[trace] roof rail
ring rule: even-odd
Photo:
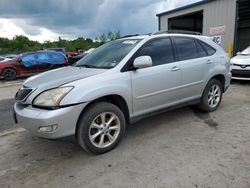
[[[132,35],[128,35],[120,37],[121,38],[126,38],[135,36],[139,36],[139,34],[134,34]]]
[[[182,30],[168,30],[166,31],[160,31],[152,34],[152,35],[165,34],[183,34],[198,35],[203,35],[199,32],[190,31]]]
[[[130,37],[137,36],[149,35],[150,36],[154,34],[155,33],[148,33],[144,34],[136,34],[128,35],[120,37],[121,38],[126,38]]]

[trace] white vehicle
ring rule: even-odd
[[[5,62],[11,60],[10,58],[7,58],[0,56],[0,62]]]
[[[88,50],[84,52],[88,54],[89,54],[93,52],[95,49],[96,48],[91,48]]]
[[[231,59],[231,65],[232,79],[245,80],[250,80],[250,46],[244,50],[236,54],[238,55]]]

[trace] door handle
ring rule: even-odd
[[[212,64],[214,62],[212,60],[208,60],[207,59],[206,64]]]
[[[177,66],[173,66],[175,67],[172,67],[171,71],[179,71],[180,70]]]

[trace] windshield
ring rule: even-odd
[[[125,40],[120,40],[112,41],[103,45],[96,49],[91,53],[83,58],[77,62],[75,66],[79,67],[81,66],[89,68],[93,68],[110,69],[116,66],[141,40],[129,39]]]
[[[250,55],[250,47],[247,48],[241,52],[241,55]]]

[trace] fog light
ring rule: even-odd
[[[49,133],[55,131],[58,127],[58,125],[56,124],[52,124],[54,125],[42,126],[40,128],[39,126],[38,131],[44,133]]]

